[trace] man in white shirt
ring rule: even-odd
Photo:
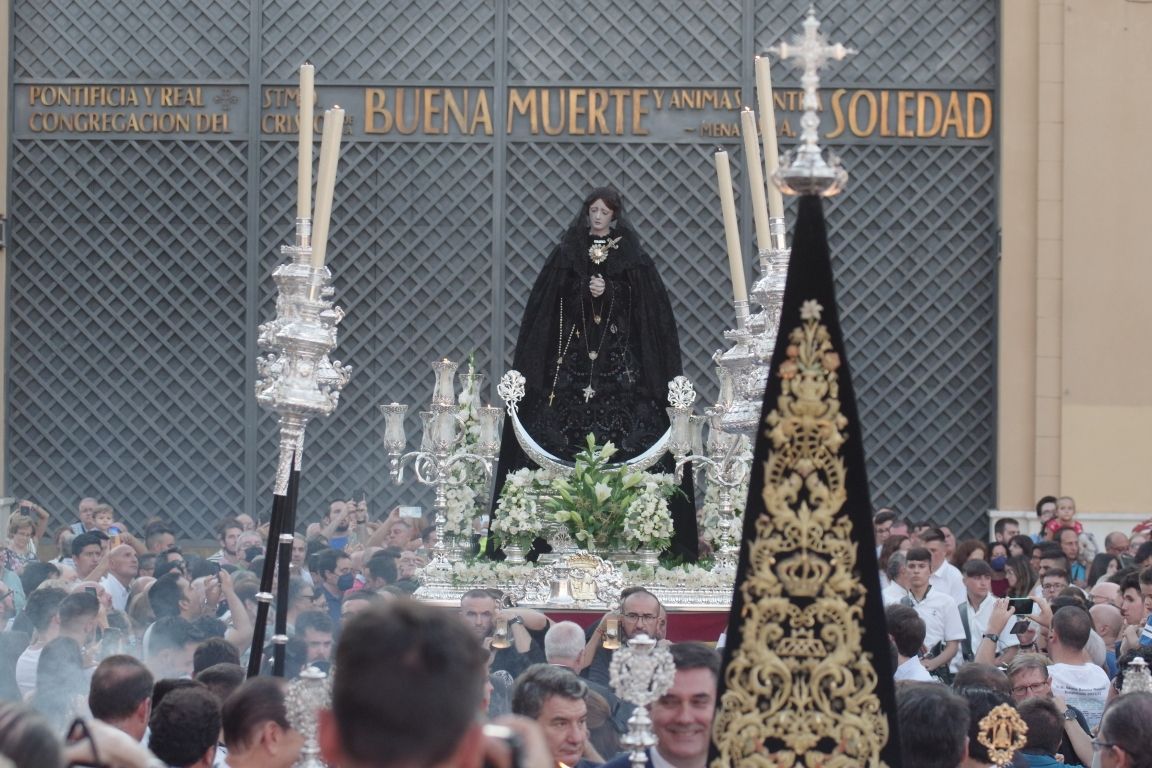
[[[886,607],[886,622],[889,636],[897,651],[898,665],[894,673],[894,681],[906,680],[924,682],[935,682],[936,680],[924,667],[918,655],[924,641],[925,633],[925,624],[913,608],[899,604],[893,604]]]
[[[997,598],[991,594],[991,581],[993,573],[991,566],[985,560],[969,560],[963,567],[963,580],[966,590],[966,600],[959,605],[959,612],[966,636],[961,645],[961,652],[954,657],[950,665],[953,674],[967,661],[975,660],[978,648],[986,635],[995,645],[995,659],[992,663],[1002,665],[1009,664],[1019,648],[1019,637],[1008,632],[988,633],[989,618],[997,603]]]
[[[909,594],[899,602],[904,605],[914,608],[925,624],[924,654],[921,661],[930,674],[943,667],[939,676],[945,676],[948,664],[957,653],[964,634],[956,602],[945,593],[937,590],[929,583],[931,555],[926,548],[913,548],[906,553],[906,567],[909,585]]]
[[[1098,727],[1109,695],[1110,682],[1104,670],[1091,662],[1086,646],[1092,627],[1091,616],[1080,607],[1067,606],[1058,610],[1053,616],[1049,641],[1049,654],[1054,663],[1049,667],[1053,693],[1062,696],[1068,704],[1081,710],[1093,731]]]
[[[109,566],[108,573],[99,581],[111,597],[113,607],[119,611],[126,611],[132,581],[136,578],[139,568],[138,558],[135,549],[127,544],[122,544],[113,548],[109,554]]]
[[[15,671],[16,681],[22,696],[27,696],[35,687],[40,655],[45,645],[59,635],[60,628],[58,611],[60,603],[67,597],[67,593],[62,589],[54,587],[40,587],[30,594],[24,610],[33,625],[34,631],[30,644],[17,660]]]
[[[966,591],[960,571],[946,560],[947,554],[947,547],[944,534],[938,529],[933,528],[921,533],[920,537],[924,548],[928,550],[931,556],[931,576],[930,583],[936,591],[946,593],[958,605],[964,602],[967,598]]]

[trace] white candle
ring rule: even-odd
[[[784,217],[782,194],[773,180],[773,175],[779,167],[779,153],[777,143],[777,129],[774,108],[770,70],[771,62],[767,57],[756,57],[755,66],[760,123],[764,152],[764,173],[767,183],[768,206],[771,218],[780,218]]]
[[[313,155],[313,118],[315,98],[314,79],[314,65],[305,64],[300,67],[298,105],[299,103],[298,150],[298,193],[297,218],[311,218],[312,159]]]
[[[716,151],[715,156],[718,190],[720,196],[734,301],[747,302],[747,296],[742,255],[735,208],[733,190],[728,153],[724,151]]]
[[[745,108],[741,112],[742,131],[746,156],[746,162],[758,249],[764,250],[771,249],[769,216],[765,194],[764,178],[761,167],[760,147],[758,141],[755,115],[751,109]]]
[[[317,178],[316,205],[313,229],[312,250],[312,265],[316,270],[324,267],[335,182],[344,118],[344,110],[338,106],[334,108],[325,112]]]

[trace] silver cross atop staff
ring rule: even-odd
[[[787,153],[781,166],[773,176],[782,190],[789,194],[815,194],[823,196],[832,196],[842,191],[848,180],[848,174],[841,166],[839,158],[830,152],[826,163],[819,146],[819,71],[830,60],[838,61],[858,52],[841,44],[829,44],[819,30],[820,22],[816,17],[814,7],[810,7],[807,17],[803,23],[804,34],[793,36],[791,43],[782,42],[767,51],[785,60],[794,59],[794,65],[803,67],[802,84],[804,91],[801,143],[797,149]]]

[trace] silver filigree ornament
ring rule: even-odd
[[[497,393],[505,403],[509,413],[517,413],[519,402],[524,398],[526,390],[526,379],[521,373],[515,370],[510,370],[501,377],[497,387]]]
[[[305,741],[295,768],[326,768],[326,764],[321,760],[318,735],[319,712],[331,708],[331,678],[325,673],[309,665],[305,668],[297,679],[288,684],[285,694],[285,705],[288,722]]]
[[[686,409],[691,408],[695,401],[697,396],[694,388],[691,382],[687,377],[681,375],[676,377],[668,384],[668,397],[670,405],[675,408],[682,408]]]
[[[502,376],[497,388],[498,393],[505,403],[507,412],[512,424],[513,434],[528,458],[538,466],[565,476],[571,475],[574,468],[573,462],[565,460],[549,452],[530,435],[519,418],[518,405],[525,395],[526,380],[519,371],[509,370]],[[670,427],[648,448],[638,455],[623,462],[608,464],[609,467],[625,466],[635,471],[645,471],[659,462],[667,451],[672,432]]]
[[[281,254],[291,259],[274,270],[273,277],[278,289],[275,318],[259,326],[257,344],[268,353],[256,358],[258,378],[254,386],[257,403],[279,414],[280,454],[274,489],[276,495],[286,495],[289,476],[293,467],[300,464],[306,426],[313,417],[330,415],[338,405],[340,393],[350,379],[353,367],[329,359],[328,355],[337,346],[337,327],[345,312],[333,304],[332,274],[327,267],[316,268],[311,264],[310,221],[298,219],[295,245],[281,245]]]
[[[657,740],[652,728],[649,706],[667,692],[673,685],[676,671],[672,655],[665,644],[661,644],[642,632],[628,641],[627,647],[614,651],[610,667],[610,684],[619,697],[635,705],[635,709],[628,722],[629,730],[621,739],[621,745],[628,750],[631,764],[635,768],[647,764],[646,749],[656,744]]]

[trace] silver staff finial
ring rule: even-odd
[[[841,191],[847,183],[848,174],[841,166],[839,158],[830,153],[827,161],[823,158],[819,143],[819,71],[830,60],[841,60],[857,51],[840,44],[830,44],[819,31],[820,23],[816,16],[814,7],[810,7],[808,14],[803,23],[804,34],[793,36],[791,43],[782,42],[768,51],[785,60],[793,59],[796,66],[803,68],[802,80],[805,112],[801,120],[802,131],[800,147],[784,155],[784,161],[773,177],[783,191],[790,194],[814,194],[831,197]]]

